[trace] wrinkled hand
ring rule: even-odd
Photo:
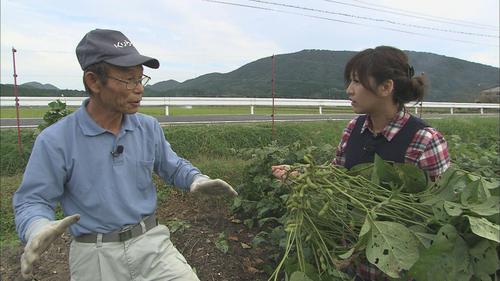
[[[220,196],[224,195],[237,196],[238,194],[233,188],[233,187],[224,181],[220,179],[201,178],[196,180],[191,184],[190,188],[190,192],[207,195],[214,196]]]
[[[80,219],[80,215],[76,214],[57,221],[53,221],[46,225],[42,227],[38,233],[34,234],[34,237],[30,239],[24,249],[24,252],[21,257],[21,274],[24,279],[32,279],[33,263],[39,260],[41,255],[49,248],[54,241],[64,233],[69,226],[76,222]]]
[[[299,172],[297,171],[290,171],[290,169],[291,169],[289,165],[276,165],[271,167],[272,172],[273,176],[282,181],[283,181],[288,177],[295,177],[299,175]]]

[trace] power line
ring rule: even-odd
[[[470,27],[477,28],[482,28],[491,30],[498,31],[499,27],[500,26],[496,26],[490,25],[477,23],[469,21],[448,18],[444,17],[434,16],[423,13],[390,7],[382,5],[375,4],[359,0],[350,0],[360,3],[365,4],[369,6],[373,6],[385,8],[385,9],[395,11],[400,11],[409,13],[411,14],[406,14],[402,13],[399,15],[402,15],[439,22],[452,24]],[[351,5],[357,7],[361,7],[369,9],[378,10],[378,9],[361,6],[357,6],[353,4],[349,4],[338,1],[328,0],[323,1],[345,4],[343,5]],[[382,8],[380,11],[384,11]],[[414,16],[419,15],[421,16]]]
[[[419,25],[413,24],[408,24],[399,22],[392,20],[382,19],[363,16],[359,16],[351,14],[335,12],[319,9],[293,5],[273,2],[260,0],[246,0],[248,1],[277,6],[280,6],[289,8],[305,10],[315,12],[321,13],[330,14],[341,16],[372,21],[389,23],[395,25],[405,26],[414,28],[425,29],[443,32],[460,34],[474,36],[496,38],[500,38],[499,36],[479,33],[471,32],[457,31],[459,30],[444,29],[433,27]]]
[[[485,45],[498,47],[499,45],[485,43],[481,42],[482,43],[466,40],[436,36],[428,34],[388,27],[364,24],[356,22],[349,21],[319,16],[288,11],[286,10],[275,9],[266,7],[250,5],[231,2],[216,0],[201,0],[203,1],[220,4],[227,5],[263,10],[275,12],[302,16],[312,18],[331,21],[343,23],[380,29],[393,31],[407,34],[420,36],[449,41],[453,41],[458,42],[479,45]]]
[[[245,4],[236,3],[223,1],[215,0],[201,0],[203,1],[221,4],[236,6],[248,8],[258,9],[263,10],[277,12],[288,14],[298,15],[315,18],[323,18],[321,17],[304,14],[275,9],[265,7],[249,5]],[[329,20],[338,22],[351,24],[363,26],[360,24],[343,20],[333,19],[329,19]],[[328,18],[324,18],[322,19],[326,19]]]

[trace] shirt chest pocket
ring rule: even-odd
[[[153,161],[146,161],[138,160],[136,163],[136,184],[139,189],[143,190],[151,188],[153,188],[152,176],[153,168]]]

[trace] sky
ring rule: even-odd
[[[293,53],[306,49],[339,50],[357,51],[382,45],[390,45],[406,50],[427,52],[498,67],[499,63],[499,0],[424,0],[414,1],[392,0],[220,0],[161,0],[139,1],[97,0],[76,1],[58,0],[1,0],[1,38],[0,84],[14,84],[13,47],[17,50],[15,54],[18,84],[34,81],[51,84],[61,89],[72,89],[83,90],[82,72],[75,55],[76,45],[87,32],[96,28],[121,30],[142,54],[156,58],[160,61],[160,69],[145,69],[145,73],[152,77],[151,84],[171,79],[181,82],[212,72],[227,73],[255,60],[277,54]]]

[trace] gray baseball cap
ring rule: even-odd
[[[146,56],[141,55],[136,49],[128,38],[124,34],[119,31],[102,29],[96,29],[87,33],[80,42],[76,48],[76,55],[83,71],[90,65],[101,62],[106,62],[110,64],[123,67],[127,67],[139,65],[144,65],[151,68],[159,68],[159,60]]]

